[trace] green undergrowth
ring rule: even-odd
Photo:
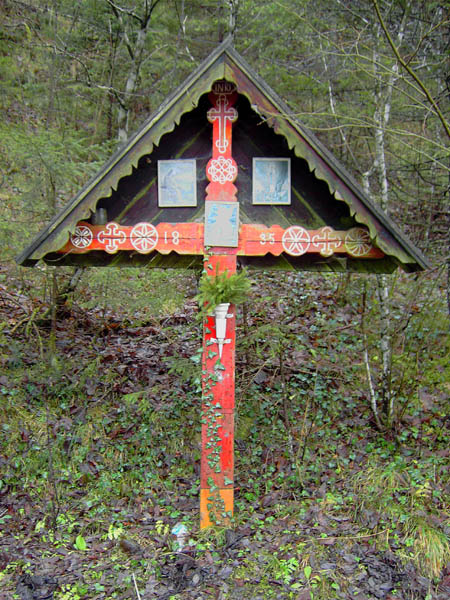
[[[235,441],[235,514],[231,529],[198,530],[201,422],[199,333],[193,300],[148,321],[141,315],[133,327],[129,315],[72,304],[60,318],[51,354],[48,321],[28,329],[25,322],[10,335],[20,318],[6,313],[0,334],[0,356],[4,373],[0,380],[1,421],[0,426],[0,581],[13,599],[17,577],[26,572],[35,573],[46,564],[58,564],[57,600],[134,597],[136,584],[143,593],[178,598],[293,598],[326,599],[356,597],[360,593],[371,599],[370,573],[390,569],[392,598],[436,598],[441,575],[449,561],[448,430],[445,419],[448,409],[448,339],[435,334],[431,350],[417,327],[407,344],[422,348],[419,363],[403,341],[405,371],[418,377],[416,387],[403,386],[398,420],[390,430],[379,432],[374,425],[360,362],[359,314],[348,300],[357,297],[357,280],[340,296],[338,280],[315,279],[318,290],[305,286],[305,279],[286,277],[273,294],[271,278],[258,282],[254,303],[238,321],[239,331],[247,330],[238,345],[237,362]],[[171,528],[180,521],[189,529],[188,550],[194,562],[181,567]],[[431,328],[431,316],[422,314],[423,322]],[[77,564],[74,572],[64,571],[71,561]]]

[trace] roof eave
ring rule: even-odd
[[[287,142],[297,155],[305,159],[316,176],[326,182],[331,192],[337,199],[346,203],[357,220],[369,227],[371,235],[384,252],[394,257],[405,271],[416,271],[430,268],[428,261],[399,230],[389,218],[370,200],[356,181],[311,132],[300,123],[285,102],[272,90],[234,49],[230,36],[210,54],[144,123],[141,127],[123,146],[118,149],[104,166],[16,259],[22,266],[31,266],[57,247],[63,246],[79,221],[90,217],[100,199],[109,197],[122,177],[130,174],[142,156],[149,153],[163,135],[174,128],[183,114],[197,105],[201,95],[209,90],[213,81],[222,78],[231,79],[237,86],[239,92],[247,96],[254,107],[276,131],[286,136]],[[246,77],[245,86],[242,81],[241,72]]]
[[[135,160],[128,163],[128,173],[120,173],[118,178],[114,177],[115,181],[111,182],[109,175],[113,170],[126,157],[142,142],[148,137],[155,125],[183,99],[183,103],[191,108],[197,105],[199,96],[194,98],[192,89],[198,81],[200,76],[214,66],[212,79],[224,76],[224,71],[217,73],[223,64],[225,57],[224,51],[230,46],[232,39],[228,37],[201,63],[173,93],[169,95],[159,107],[129,139],[120,147],[116,151],[100,170],[94,175],[80,191],[52,220],[36,237],[33,241],[16,259],[17,263],[23,266],[32,266],[50,250],[43,249],[42,247],[60,226],[78,209],[82,214],[76,216],[76,221],[88,218],[95,208],[89,204],[89,199],[97,190],[100,185],[102,189],[106,188],[100,197],[97,193],[93,205],[101,198],[109,197],[121,178],[127,174],[131,174],[133,166],[136,166],[140,156]],[[148,151],[159,142],[160,137],[172,129],[185,111],[175,115],[174,121],[160,134],[156,140],[152,140]],[[67,239],[62,241],[61,246],[67,241],[69,233],[73,233],[76,223],[72,223],[67,230]]]
[[[281,116],[311,148],[316,154],[335,174],[334,181],[342,181],[352,195],[379,222],[390,235],[391,240],[384,240],[379,231],[371,220],[360,218],[363,213],[359,211],[354,211],[355,218],[369,227],[372,237],[378,241],[382,250],[391,251],[405,271],[431,269],[431,265],[426,258],[408,239],[377,205],[373,203],[351,174],[334,157],[331,153],[314,134],[298,121],[290,108],[273,89],[269,87],[266,83],[231,46],[225,52],[260,90],[263,95],[270,100]],[[315,175],[327,182],[331,192],[340,200],[346,202],[350,209],[355,209],[342,192],[322,173],[318,172],[317,165],[313,165],[306,159],[311,169],[315,171]],[[264,110],[264,106],[259,108],[268,121],[277,121],[281,118]],[[398,244],[402,251],[399,256],[392,246]],[[277,125],[272,123],[272,127],[277,131]],[[298,150],[298,146],[294,143],[294,150]],[[412,267],[417,262],[417,268]]]

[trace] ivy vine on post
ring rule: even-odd
[[[245,271],[230,273],[226,270],[220,272],[216,264],[216,269],[207,250],[205,255],[203,272],[199,285],[199,291],[196,297],[199,305],[199,313],[204,329],[204,344],[202,364],[203,398],[202,404],[203,446],[202,462],[205,472],[202,488],[208,490],[203,506],[208,515],[207,522],[212,525],[227,525],[233,514],[226,499],[227,492],[232,493],[232,464],[227,464],[232,452],[232,424],[229,417],[234,395],[229,387],[233,379],[229,367],[230,356],[234,354],[234,345],[227,335],[227,320],[234,318],[234,306],[246,300],[251,289],[251,284]],[[224,353],[224,348],[227,344],[231,348]]]

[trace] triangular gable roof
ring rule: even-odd
[[[28,266],[63,247],[79,221],[89,218],[95,212],[98,200],[110,197],[122,178],[132,173],[140,158],[151,153],[163,135],[173,130],[180,122],[181,116],[196,107],[201,96],[209,91],[215,81],[224,79],[235,84],[239,93],[247,97],[252,107],[276,132],[284,137],[296,156],[305,159],[317,178],[326,182],[331,192],[337,200],[345,202],[356,221],[367,226],[373,241],[385,254],[393,258],[407,271],[418,271],[429,267],[427,260],[378,207],[374,205],[356,181],[315,136],[296,119],[287,105],[252,69],[232,46],[232,42],[229,37],[209,55],[185,81],[114,155],[37,237],[17,259],[19,264]]]

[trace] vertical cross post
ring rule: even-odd
[[[235,342],[235,306],[231,303],[226,309],[224,334],[219,333],[217,316],[208,316],[204,325],[202,364],[202,441],[200,507],[200,525],[202,529],[215,524],[226,524],[233,514],[234,498],[233,476],[234,468]],[[233,183],[237,175],[237,166],[231,155],[232,124],[237,118],[237,112],[232,106],[237,96],[233,85],[223,82],[214,84],[210,99],[213,106],[208,112],[208,119],[213,125],[212,157],[206,168],[208,181],[206,202],[236,202],[236,188]],[[237,254],[237,242],[234,247],[222,245],[220,229],[226,226],[219,218],[216,223],[218,244],[205,249],[205,272],[212,277],[225,272],[230,275],[236,272]]]

